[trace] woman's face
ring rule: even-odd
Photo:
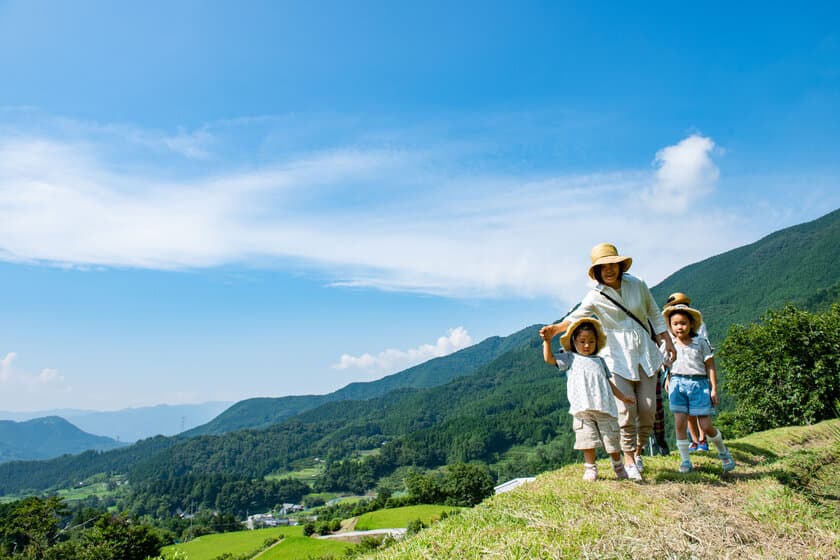
[[[604,284],[617,289],[620,285],[620,281],[621,265],[618,263],[609,263],[600,265],[600,274]]]

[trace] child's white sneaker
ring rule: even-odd
[[[585,481],[596,481],[598,476],[597,471],[597,465],[593,464],[584,464],[584,471],[582,479]]]
[[[636,467],[635,463],[630,463],[624,465],[627,475],[629,479],[640,483],[643,479],[641,474]]]

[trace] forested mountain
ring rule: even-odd
[[[755,321],[769,308],[778,308],[789,302],[808,311],[824,310],[840,297],[840,209],[816,220],[781,230],[767,236],[756,242],[701,261],[679,270],[651,289],[660,308],[669,294],[679,291],[687,293],[692,299],[692,304],[702,311],[713,343],[721,343],[729,326],[734,323],[744,324]]]
[[[468,375],[508,351],[522,346],[530,335],[530,331],[525,329],[506,337],[491,337],[477,344],[444,357],[435,358],[424,363],[374,381],[352,383],[332,393],[324,395],[294,396],[274,398],[254,398],[240,401],[206,424],[183,433],[187,437],[211,434],[220,434],[241,429],[266,427],[329,402],[349,400],[365,400],[383,395],[395,389],[408,388],[426,388],[438,386],[460,376]]]
[[[542,362],[537,326],[531,326],[505,339],[490,339],[458,353],[432,361],[374,383],[349,385],[319,404],[302,397],[245,401],[229,409],[212,428],[223,431],[238,422],[254,422],[254,411],[261,408],[259,425],[271,424],[266,428],[199,436],[145,440],[130,448],[34,463],[0,464],[0,491],[7,493],[24,489],[46,489],[99,472],[127,472],[134,488],[143,488],[144,496],[136,496],[133,505],[144,512],[172,509],[189,495],[209,503],[219,497],[211,491],[219,480],[250,480],[294,468],[296,460],[321,458],[327,469],[316,483],[316,489],[364,490],[401,466],[433,467],[455,461],[479,459],[494,464],[494,472],[504,477],[549,469],[575,457],[562,377]],[[734,316],[745,322],[789,301],[820,304],[840,278],[836,268],[840,251],[837,211],[819,220],[776,233],[760,241],[682,269],[653,289],[659,303],[672,291],[688,292],[707,318],[713,337],[725,332]],[[151,498],[156,481],[181,479],[188,476],[196,484],[170,484],[184,495]],[[517,444],[532,450],[525,454],[507,453]],[[716,316],[715,305],[724,306],[733,313]],[[292,416],[277,422],[279,409]],[[440,383],[436,387],[422,388],[424,383]]]
[[[48,459],[66,454],[75,454],[87,450],[108,450],[117,448],[124,444],[110,438],[88,434],[60,417],[52,416],[20,422],[0,420],[0,462],[20,460],[33,460]]]

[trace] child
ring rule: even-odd
[[[709,441],[717,448],[724,472],[732,471],[736,465],[723,440],[722,435],[712,424],[710,415],[713,407],[718,404],[717,383],[713,352],[707,339],[698,335],[696,330],[702,323],[702,313],[684,304],[668,306],[663,312],[667,325],[672,337],[677,355],[664,386],[669,396],[670,408],[674,414],[677,445],[682,461],[679,468],[680,472],[687,473],[693,470],[689,452],[689,442],[686,438],[687,419],[689,415],[696,416]]]
[[[688,432],[690,439],[689,452],[702,451],[707,452],[709,449],[705,434],[699,424],[696,416],[689,415],[687,420]],[[665,309],[674,305],[683,304],[687,306],[691,306],[691,298],[682,292],[675,292],[669,296],[664,306]],[[701,323],[699,328],[695,328],[698,335],[705,338],[708,342],[709,338],[706,329],[705,323]],[[660,413],[659,400],[657,400],[657,421]],[[712,346],[712,353],[714,349]]]
[[[585,460],[583,481],[597,481],[596,448],[603,446],[612,459],[612,467],[619,479],[629,478],[620,457],[619,427],[617,420],[618,413],[614,397],[630,404],[635,404],[635,398],[621,393],[611,380],[605,361],[595,355],[607,342],[599,320],[592,318],[582,318],[572,323],[560,339],[564,352],[555,357],[551,348],[551,335],[545,332],[543,336],[544,359],[548,363],[556,366],[562,371],[567,371],[567,394],[570,405],[570,413],[574,416],[575,448],[582,450]]]

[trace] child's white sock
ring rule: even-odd
[[[682,461],[690,461],[690,457],[689,448],[690,443],[688,439],[680,440],[676,440],[676,445]]]
[[[719,453],[723,454],[728,452],[727,448],[723,442],[722,433],[718,429],[715,437],[711,437],[707,435],[708,441],[714,444],[717,449]]]

